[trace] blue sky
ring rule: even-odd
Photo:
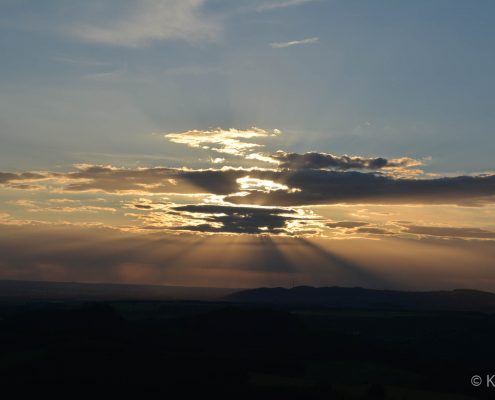
[[[124,165],[160,165],[173,163],[175,156],[186,156],[187,149],[170,143],[153,134],[219,127],[244,129],[255,126],[265,129],[280,129],[284,134],[283,141],[266,141],[267,148],[302,152],[310,150],[371,156],[429,158],[428,168],[447,173],[491,171],[494,145],[494,80],[495,4],[491,1],[260,1],[88,1],[82,2],[1,0],[0,5],[0,136],[0,168],[12,170],[65,166],[86,161]],[[300,42],[286,47],[272,47],[272,43]]]

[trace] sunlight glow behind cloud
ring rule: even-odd
[[[28,221],[38,223],[44,219],[55,221],[58,215],[74,216],[74,222],[84,214],[94,215],[94,223],[121,221],[119,229],[135,232],[161,230],[178,233],[183,231],[199,233],[296,235],[301,236],[329,235],[335,238],[365,237],[372,238],[388,236],[415,238],[436,238],[464,240],[494,240],[493,231],[480,228],[385,220],[373,222],[357,212],[345,215],[346,219],[322,216],[308,208],[317,206],[370,205],[399,205],[404,206],[440,204],[454,206],[482,208],[495,205],[495,175],[487,174],[468,176],[441,176],[433,178],[415,167],[423,165],[422,161],[407,157],[392,158],[339,155],[314,151],[301,154],[282,151],[261,153],[253,151],[262,147],[258,140],[269,138],[280,139],[281,131],[277,129],[271,131],[254,127],[246,130],[232,128],[228,129],[192,130],[164,135],[170,141],[209,153],[212,164],[227,163],[233,159],[241,162],[256,161],[271,167],[234,167],[226,165],[220,168],[152,167],[123,168],[110,165],[79,164],[69,172],[48,171],[0,172],[0,182],[7,190],[26,194],[25,198],[18,198],[7,202],[17,214],[24,213]],[[99,205],[80,196],[91,196],[95,193],[121,198],[120,203],[114,200]],[[24,223],[9,214],[1,220],[5,225]],[[51,195],[77,196],[73,199],[67,197],[47,199]],[[213,158],[211,153],[222,153],[226,158]],[[131,200],[129,196],[141,196],[139,200]],[[41,219],[32,220],[33,214]]]
[[[246,130],[242,130],[233,128],[226,130],[219,128],[212,130],[194,130],[178,133],[168,133],[164,137],[175,143],[184,144],[194,148],[202,148],[204,149],[236,156],[244,156],[254,149],[262,146],[261,144],[250,142],[244,139],[262,138],[265,137],[276,136],[280,134],[280,130],[276,129],[269,131],[255,127]]]

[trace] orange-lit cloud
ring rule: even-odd
[[[398,205],[406,207],[440,205],[485,208],[495,203],[495,174],[432,177],[416,169],[423,162],[407,157],[391,159],[361,156],[338,156],[323,152],[291,153],[283,151],[260,153],[258,139],[280,136],[280,131],[255,128],[244,130],[219,128],[212,130],[193,130],[165,135],[173,142],[240,159],[271,163],[270,168],[244,167],[201,168],[153,167],[126,168],[109,165],[79,164],[71,171],[0,172],[0,184],[9,189],[17,185],[35,185],[44,190],[23,192],[26,198],[16,198],[15,191],[4,193],[10,221],[31,221],[33,213],[49,222],[61,221],[55,215],[66,214],[67,222],[82,223],[80,214],[90,213],[96,223],[136,232],[150,231],[236,234],[312,236],[316,235],[337,238],[367,238],[375,240],[389,236],[415,238],[446,238],[492,240],[495,226],[477,226],[475,221],[467,219],[462,227],[442,221],[428,224],[414,216],[415,224],[389,212],[373,215],[360,206]],[[341,216],[322,214],[309,208],[321,206],[357,206],[361,207]],[[94,193],[113,199],[106,204],[94,204]],[[214,163],[229,162],[225,159],[211,158]]]

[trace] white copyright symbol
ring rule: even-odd
[[[474,375],[473,377],[472,375],[471,382],[472,386],[479,387],[482,383],[482,378],[478,375]]]

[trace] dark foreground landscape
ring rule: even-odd
[[[230,398],[305,399],[449,399],[494,398],[495,387],[486,387],[486,375],[495,375],[495,295],[483,292],[465,291],[410,293],[349,288],[308,288],[247,290],[168,288],[139,286],[97,285],[0,281],[0,384],[5,393],[12,390],[18,395],[25,393],[100,396],[134,395],[140,398],[195,395],[205,397],[210,393]],[[480,375],[484,382],[476,388],[471,383],[472,375]]]

